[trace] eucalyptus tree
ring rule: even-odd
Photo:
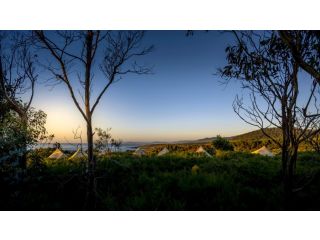
[[[110,86],[129,74],[147,74],[151,72],[150,68],[137,63],[136,59],[148,54],[152,51],[153,46],[142,47],[142,43],[145,33],[142,31],[89,31],[33,31],[36,38],[36,44],[47,53],[47,58],[48,62],[43,64],[54,78],[56,83],[61,83],[65,85],[76,107],[86,123],[87,132],[88,156],[88,169],[89,173],[95,172],[96,160],[93,154],[93,136],[92,117],[104,94],[109,90]],[[94,83],[102,85],[101,89],[94,94],[92,90]],[[81,89],[77,91],[77,84],[81,85]],[[78,92],[81,98],[77,97]],[[92,95],[97,95],[94,99]]]
[[[299,72],[301,69],[299,64],[293,56],[289,48],[282,40],[278,33],[273,31],[254,32],[250,31],[243,31],[239,32],[233,31],[236,42],[234,45],[227,47],[226,51],[228,64],[220,70],[221,75],[227,80],[234,79],[240,80],[242,86],[248,93],[247,97],[248,103],[247,105],[245,98],[237,96],[233,104],[234,110],[243,121],[258,128],[280,148],[282,152],[282,169],[285,191],[289,196],[293,189],[293,179],[297,158],[298,148],[301,142],[305,141],[315,134],[319,132],[320,114],[317,101],[319,87],[316,80],[309,75],[310,81],[303,81],[304,86],[309,86],[310,91],[306,97],[300,95],[300,87]],[[281,129],[282,134],[280,138],[276,138],[268,133],[265,129],[272,127]]]
[[[19,116],[20,136],[20,148],[14,152],[18,151],[21,156],[19,159],[19,163],[20,167],[25,168],[26,166],[26,157],[28,138],[27,140],[28,124],[28,115],[33,114],[30,112],[35,90],[35,86],[38,76],[35,64],[35,60],[36,56],[33,54],[32,47],[25,34],[15,31],[3,32],[0,33],[0,81],[1,103],[7,108],[8,112],[12,111]]]

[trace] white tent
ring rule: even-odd
[[[76,152],[70,157],[69,156],[69,160],[73,160],[73,159],[86,157],[86,154],[83,154],[80,148],[78,148]]]
[[[139,156],[146,155],[144,150],[140,149],[142,148],[137,148],[134,152],[133,154]]]
[[[257,150],[252,152],[254,154],[260,154],[260,155],[273,157],[274,155],[271,151],[264,146],[262,147],[261,148]]]
[[[169,151],[166,147],[162,149],[157,155],[158,156],[162,156],[170,152]]]
[[[52,159],[56,159],[65,158],[66,156],[61,150],[57,148],[48,158]]]
[[[203,154],[204,154],[208,157],[212,157],[201,145],[196,151],[196,153]]]

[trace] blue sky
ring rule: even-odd
[[[111,127],[114,137],[123,139],[125,141],[170,141],[201,138],[214,136],[218,134],[225,136],[230,136],[242,133],[253,129],[238,118],[232,108],[232,103],[236,94],[241,94],[241,88],[235,81],[226,86],[221,84],[220,76],[215,75],[217,68],[222,67],[226,63],[224,51],[227,45],[234,41],[230,34],[216,31],[204,32],[196,32],[193,36],[185,37],[185,31],[147,31],[143,44],[154,44],[155,50],[150,54],[140,59],[140,62],[154,66],[152,75],[137,76],[129,75],[111,87],[105,95],[94,113],[93,120],[94,127],[107,128]],[[72,101],[65,86],[61,84],[52,89],[42,83],[37,89],[33,106],[44,111],[48,114],[47,121],[47,128],[50,133],[54,133],[57,141],[73,141],[72,130],[80,126],[85,139],[85,128],[84,121]],[[94,81],[93,96],[97,93],[105,81],[102,75],[97,71]],[[41,80],[47,79],[49,75],[43,74]]]

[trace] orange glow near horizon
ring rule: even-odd
[[[114,122],[111,132],[112,136],[117,139],[121,139],[124,141],[151,142],[156,141],[166,141],[195,140],[208,137],[213,137],[219,134],[225,136],[230,136],[243,133],[252,129],[238,129],[235,133],[234,128],[226,126],[225,128],[216,129],[213,127],[210,129],[201,128],[201,126],[189,131],[185,131],[182,129],[178,129],[177,126],[172,125],[166,129],[148,128],[141,130],[127,127],[121,124],[117,125]],[[84,121],[76,109],[69,110],[65,107],[56,108],[47,110],[47,122],[46,126],[48,133],[56,135],[53,141],[74,143],[79,141],[78,139],[74,139],[73,131],[79,127],[79,133],[81,130],[83,142],[86,142],[86,126]],[[99,127],[106,129],[112,127],[100,121]],[[92,125],[96,128],[95,121]]]

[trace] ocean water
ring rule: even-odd
[[[130,150],[134,150],[138,148],[138,147],[142,145],[141,143],[125,143],[123,144],[122,144],[119,150],[120,152],[124,152]],[[65,151],[76,151],[79,146],[80,148],[80,145],[76,143],[61,143],[61,149]],[[51,147],[49,148],[54,148],[54,144],[38,144],[33,148],[46,148]],[[86,150],[87,150],[87,144],[82,144],[83,149]],[[113,149],[112,147],[112,151],[116,151]]]

